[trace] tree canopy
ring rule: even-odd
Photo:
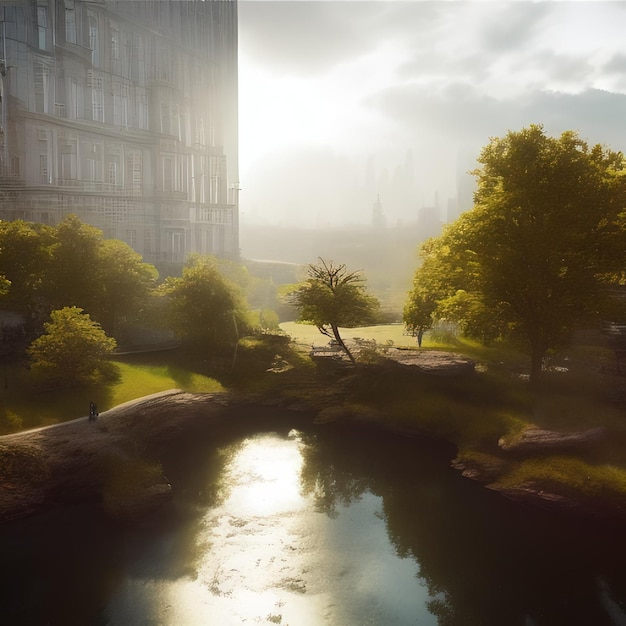
[[[372,322],[379,305],[378,300],[366,292],[361,272],[355,271],[349,272],[344,264],[337,265],[332,261],[327,262],[320,258],[318,263],[307,265],[308,280],[290,295],[290,300],[297,307],[301,320],[315,324],[321,333],[337,341],[352,363],[356,361],[340,335],[339,327],[356,327]]]
[[[69,215],[55,227],[33,224],[21,221],[6,222],[0,221],[0,276],[4,276],[2,300],[3,306],[26,314],[29,319],[39,321],[38,328],[51,310],[75,305],[85,310],[111,334],[120,334],[122,322],[130,322],[155,286],[158,273],[152,265],[143,262],[142,257],[125,243],[118,240],[104,239],[102,231],[80,221],[75,215]]]
[[[531,377],[538,377],[547,352],[566,343],[574,327],[600,316],[606,282],[622,279],[626,261],[626,165],[623,155],[597,145],[590,147],[571,130],[556,138],[547,136],[541,126],[534,125],[490,141],[477,158],[482,167],[473,172],[478,182],[473,208],[448,227],[440,237],[426,243],[421,250],[423,263],[416,273],[414,285],[423,284],[437,303],[436,315],[459,321],[467,334],[483,338],[518,336],[524,340],[531,354]]]
[[[166,298],[166,315],[168,324],[182,340],[201,349],[212,349],[236,344],[239,336],[247,330],[247,322],[245,302],[238,287],[221,274],[214,259],[207,257],[193,257],[183,269],[182,277],[168,277],[159,290]]]
[[[34,371],[49,383],[64,386],[73,386],[97,382],[110,376],[111,372],[107,361],[109,355],[116,347],[115,340],[107,336],[98,323],[94,321],[78,307],[65,307],[51,312],[50,321],[44,324],[44,334],[33,341],[28,350]]]

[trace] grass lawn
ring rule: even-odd
[[[385,325],[340,329],[341,338],[349,339],[353,338],[374,339],[378,343],[383,345],[388,341],[393,341],[394,346],[405,347],[417,347],[416,338],[404,334],[404,324],[389,324]],[[310,345],[321,346],[328,344],[329,338],[321,334],[317,328],[313,325],[290,322],[280,323],[280,328],[296,342]],[[428,336],[422,346],[429,347]]]
[[[152,363],[148,364],[115,361],[119,371],[119,379],[112,384],[86,387],[44,391],[33,388],[29,379],[29,374],[25,369],[18,366],[5,370],[6,381],[5,388],[0,390],[0,434],[62,422],[87,415],[90,400],[96,402],[100,411],[143,396],[174,388],[178,388],[192,392],[207,392],[222,391],[223,387],[218,381],[179,366]]]

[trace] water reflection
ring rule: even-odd
[[[377,433],[342,430],[298,431],[286,429],[249,436],[229,432],[197,438],[162,460],[175,488],[175,506],[137,529],[113,527],[94,506],[65,509],[0,528],[0,623],[19,624],[183,625],[274,624],[297,626],[376,624],[414,624],[448,626],[532,626],[625,624],[626,547],[619,533],[600,532],[587,524],[571,524],[557,516],[522,510],[468,482],[449,469],[447,457],[430,446]]]
[[[143,579],[127,581],[121,593],[116,594],[108,609],[109,619],[114,623],[146,617],[146,611],[161,624],[208,624],[275,623],[308,626],[323,624],[375,624],[412,623],[420,615],[422,624],[436,624],[425,608],[426,592],[418,582],[416,562],[395,555],[385,529],[381,498],[361,489],[342,494],[342,502],[333,504],[331,516],[312,504],[321,502],[320,477],[305,453],[311,446],[311,439],[293,430],[287,437],[264,433],[221,448],[216,455],[223,463],[213,506],[205,512],[195,538],[194,575],[173,581]],[[137,596],[150,597],[152,607],[140,602],[141,613],[137,614]],[[336,484],[324,493],[335,501],[340,492]],[[306,486],[309,479],[316,488]]]

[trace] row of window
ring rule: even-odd
[[[160,81],[173,86],[187,97],[191,97],[198,92],[198,87],[214,83],[214,68],[212,63],[207,61],[208,50],[202,50],[200,56],[205,58],[201,64],[194,52],[185,52],[164,37],[138,29],[122,21],[118,21],[89,7],[89,3],[76,0],[64,0],[64,22],[57,25],[57,39],[61,40],[63,30],[66,43],[90,49],[92,66],[107,71],[145,87],[149,81]],[[52,52],[52,29],[54,25],[50,18],[52,11],[47,0],[37,0],[36,24],[37,46],[41,51]],[[19,24],[25,21],[26,15],[13,9],[5,18],[7,38],[25,41],[25,33],[20,34]],[[188,23],[189,35],[196,30],[198,24]],[[186,37],[180,40],[183,45],[191,43],[190,38]]]
[[[39,113],[50,114],[71,119],[86,119],[125,128],[149,129],[149,100],[147,90],[129,82],[100,72],[88,71],[85,83],[77,77],[61,77],[55,82],[53,67],[42,61],[34,61],[34,110]],[[219,142],[214,118],[195,115],[189,107],[179,104],[179,98],[168,90],[161,94],[159,103],[158,128],[150,129],[174,137],[186,145],[217,146]]]
[[[53,135],[47,128],[38,128],[37,134],[38,175],[34,177],[39,184],[60,184],[64,186],[84,186],[78,182],[88,181],[101,184],[95,188],[118,188],[140,193],[144,191],[144,157],[142,149],[129,147],[117,142],[104,142],[92,139],[87,136],[71,135],[65,132]],[[225,157],[171,153],[158,156],[156,188],[166,192],[181,192],[186,194],[189,201],[214,204],[227,203],[226,186]],[[19,174],[19,159],[15,164]]]

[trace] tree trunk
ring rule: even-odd
[[[344,351],[353,365],[356,365],[356,362],[352,354],[344,342],[339,333],[338,328],[334,323],[331,326],[335,340],[339,343],[340,346]]]
[[[424,336],[424,330],[420,328],[418,331],[417,338],[418,347],[421,348],[422,344],[423,334]]]

